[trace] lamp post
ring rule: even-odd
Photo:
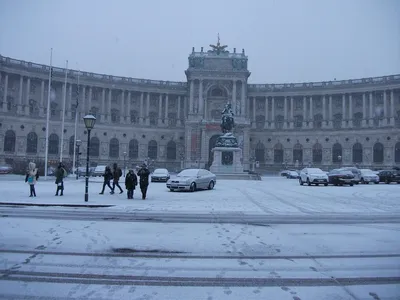
[[[93,115],[87,115],[83,118],[84,120],[85,126],[88,131],[87,151],[86,167],[85,186],[85,196],[84,198],[85,202],[88,202],[88,198],[89,170],[89,164],[90,136],[91,131],[95,125],[96,119]]]
[[[123,152],[124,162],[124,177],[126,174],[126,158],[127,152]]]
[[[78,181],[79,175],[79,161],[80,151],[79,153],[80,146],[82,142],[81,140],[76,140],[76,151],[77,149],[76,156],[76,171],[75,169],[76,174],[76,178]]]

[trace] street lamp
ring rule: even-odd
[[[88,131],[87,153],[86,165],[86,169],[85,188],[85,202],[88,202],[88,191],[89,171],[89,160],[90,140],[90,135],[91,131],[95,125],[96,119],[93,115],[87,115],[83,118],[84,120],[85,126]]]
[[[124,177],[126,174],[125,175],[126,172],[126,158],[127,152],[123,152],[124,162]]]
[[[76,140],[76,146],[77,150],[76,155],[76,171],[75,169],[76,175],[76,179],[80,178],[79,177],[79,158],[80,154],[79,150],[82,143],[82,141],[80,140]]]

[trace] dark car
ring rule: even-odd
[[[383,182],[387,184],[394,182],[400,183],[400,171],[395,169],[393,170],[382,170],[377,174],[379,177],[379,182]]]
[[[329,183],[335,185],[335,186],[339,185],[341,186],[347,184],[351,186],[353,186],[354,182],[354,175],[351,171],[342,169],[334,169],[328,173]]]
[[[151,182],[166,182],[170,179],[170,175],[167,169],[160,169],[162,168],[154,170],[154,171],[151,175]]]

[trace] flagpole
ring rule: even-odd
[[[52,49],[51,47],[50,60],[49,80],[48,89],[47,109],[46,118],[46,129],[45,133],[46,137],[45,142],[45,168],[44,172],[45,176],[45,180],[47,180],[48,166],[48,157],[49,137],[49,129],[50,109],[51,92],[52,74]]]
[[[79,101],[79,91],[80,87],[79,86],[79,82],[80,70],[78,70],[77,83],[76,103],[75,108],[75,118],[74,137],[74,142],[73,161],[73,169],[76,173],[77,172],[76,165],[76,151],[77,145],[76,147],[77,133],[78,117],[79,113],[78,111]],[[78,180],[78,177],[77,178]]]
[[[61,163],[63,158],[64,140],[64,136],[65,118],[65,114],[67,91],[67,83],[68,65],[68,60],[66,61],[65,76],[64,89],[63,102],[62,117],[61,136],[61,142],[60,157],[60,161]]]

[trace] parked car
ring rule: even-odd
[[[361,175],[361,181],[359,181],[363,184],[368,184],[371,182],[378,184],[379,182],[379,176],[372,171],[373,170],[367,169],[360,169]]]
[[[383,182],[387,184],[394,182],[400,183],[400,172],[397,170],[383,170],[378,173],[379,178],[379,182]]]
[[[347,184],[351,186],[353,186],[354,182],[354,175],[351,171],[343,169],[335,169],[331,171],[328,173],[329,183],[335,185],[335,186],[339,185],[341,186]]]
[[[300,185],[302,185],[306,182],[309,186],[312,184],[314,184],[318,186],[320,184],[324,184],[326,187],[328,184],[328,177],[326,173],[320,169],[318,168],[305,168],[300,172],[299,181]]]
[[[95,168],[93,172],[93,175],[91,176],[98,177],[102,177],[105,171],[106,166],[104,165],[100,165],[96,167]]]
[[[354,176],[353,183],[358,184],[361,182],[361,170],[355,167],[344,167],[340,169],[351,171],[352,172]]]
[[[207,170],[203,169],[186,169],[177,174],[176,178],[169,179],[166,184],[167,188],[171,191],[177,191],[175,190],[185,191],[189,191],[193,192],[200,189],[207,189],[212,190],[216,183],[216,175]]]
[[[289,179],[299,179],[300,177],[299,173],[296,171],[288,171],[287,175],[285,176]]]
[[[13,170],[11,166],[9,165],[0,165],[0,174],[8,174],[12,173]]]
[[[170,175],[168,170],[164,168],[158,168],[160,169],[155,169],[153,173],[151,175],[151,182],[166,182],[170,179]]]

